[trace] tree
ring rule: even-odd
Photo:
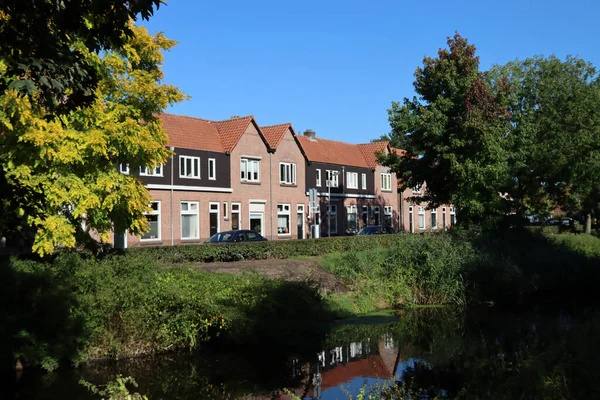
[[[587,230],[591,230],[591,214],[598,207],[600,196],[600,124],[600,80],[597,72],[592,65],[577,57],[567,57],[564,62],[553,56],[531,58],[494,67],[489,76],[490,84],[494,86],[499,82],[508,82],[513,89],[508,99],[513,129],[509,139],[513,180],[507,191],[531,213],[540,215],[558,206],[571,213],[583,212],[588,218]]]
[[[130,23],[126,29],[131,35],[122,34],[123,45],[103,53],[102,57],[89,50],[84,40],[74,40],[71,45],[74,51],[79,53],[83,63],[92,68],[100,79],[96,87],[89,87],[91,99],[87,105],[57,113],[43,99],[47,94],[40,89],[25,97],[16,87],[6,89],[0,95],[0,147],[0,167],[10,191],[2,193],[4,207],[8,206],[35,231],[34,251],[42,255],[50,254],[56,246],[75,247],[77,236],[97,232],[102,240],[108,241],[115,221],[120,229],[127,229],[132,233],[141,233],[147,229],[147,221],[144,215],[150,201],[148,193],[139,179],[119,172],[116,167],[118,163],[128,163],[131,169],[147,166],[153,167],[165,162],[170,153],[166,150],[167,137],[156,115],[169,105],[182,100],[185,96],[175,87],[160,83],[163,77],[161,67],[163,59],[162,51],[171,48],[176,44],[159,33],[151,37],[146,30]],[[4,62],[0,62],[0,82],[7,86],[16,79]],[[70,103],[70,97],[75,91],[65,89],[63,102]],[[7,219],[3,219],[5,230]]]
[[[459,213],[459,222],[480,222],[487,217],[503,213],[509,204],[499,193],[509,179],[507,156],[504,144],[509,125],[509,113],[504,104],[508,87],[498,86],[498,92],[494,94],[479,69],[479,59],[475,55],[476,48],[458,34],[448,39],[448,49],[439,49],[437,58],[424,57],[423,66],[416,69],[414,86],[417,96],[412,99],[405,98],[403,103],[393,102],[388,114],[392,130],[390,139],[393,146],[404,149],[406,153],[400,157],[393,154],[380,160],[397,173],[405,188],[427,183],[425,193],[414,200],[427,201],[430,207],[436,207],[442,204],[455,204]]]

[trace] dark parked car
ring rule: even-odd
[[[376,225],[374,226],[367,226],[361,229],[357,234],[358,235],[367,235],[388,234],[392,234],[397,232],[391,227],[387,226],[384,227]]]
[[[218,233],[212,236],[203,243],[207,244],[226,243],[253,242],[264,241],[268,240],[262,236],[254,230],[233,230],[231,231],[226,231]]]

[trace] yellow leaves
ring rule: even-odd
[[[41,257],[52,254],[55,248],[60,246],[71,247],[75,247],[75,229],[65,217],[60,215],[50,215],[43,217],[37,217],[30,221],[33,225],[37,226],[37,232],[33,246],[33,251],[38,253]]]

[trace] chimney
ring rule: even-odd
[[[304,131],[303,135],[309,138],[309,140],[314,141],[316,140],[316,134],[313,130],[309,129],[308,129]]]

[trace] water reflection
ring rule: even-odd
[[[280,346],[244,347],[223,343],[219,346],[192,354],[174,354],[148,359],[129,360],[111,364],[99,364],[40,376],[27,370],[8,393],[0,393],[0,398],[63,399],[88,399],[92,398],[77,382],[82,378],[95,383],[105,383],[118,373],[136,378],[140,391],[152,399],[288,399],[285,389],[303,399],[334,400],[356,396],[363,387],[373,387],[386,398],[550,398],[600,398],[596,383],[600,377],[596,362],[600,352],[600,345],[596,339],[600,333],[600,320],[594,311],[508,313],[486,310],[482,313],[457,314],[448,309],[404,312],[397,322],[377,325],[355,324],[336,327],[317,342],[298,344],[298,350],[282,351]]]

